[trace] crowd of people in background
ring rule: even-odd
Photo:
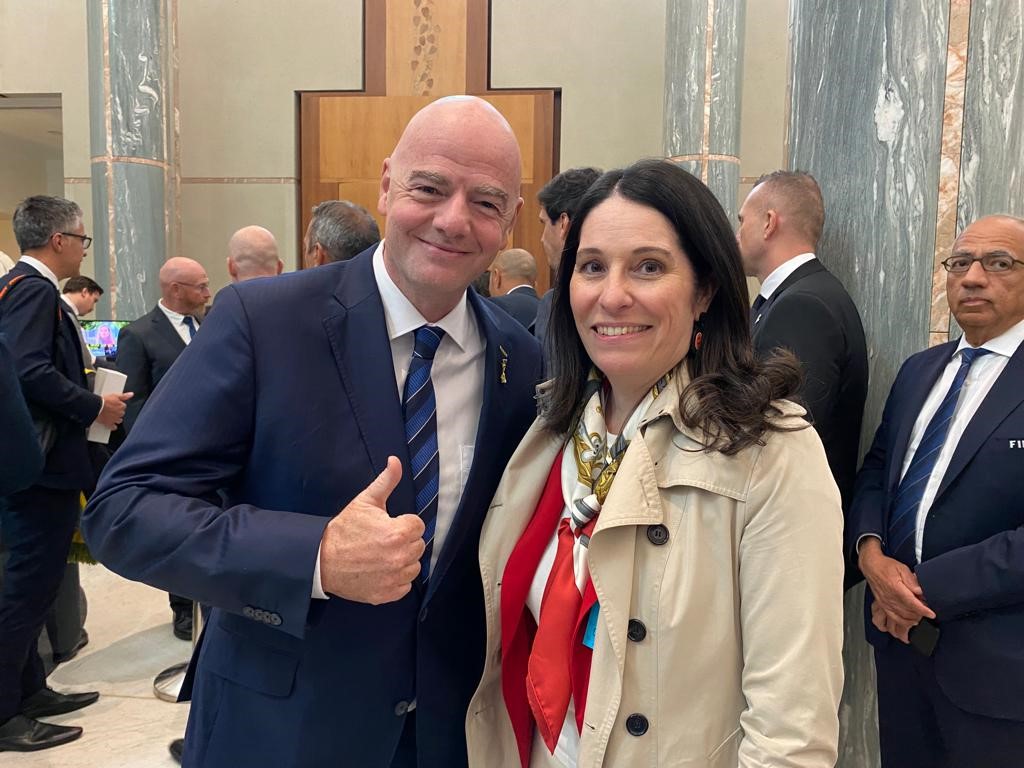
[[[7,553],[0,599],[0,752],[45,749],[75,740],[82,728],[45,720],[95,703],[98,692],[60,693],[46,685],[46,672],[88,644],[78,568],[67,560],[76,540],[112,571],[169,592],[173,635],[196,644],[183,696],[192,701],[187,732],[171,751],[184,765],[349,765],[371,768],[430,766],[834,766],[838,753],[845,589],[866,579],[865,626],[875,659],[882,766],[1015,765],[1023,748],[1024,510],[1019,503],[1024,421],[1024,220],[992,215],[965,226],[944,261],[947,301],[964,336],[913,355],[896,376],[870,450],[858,468],[870,349],[854,299],[817,257],[827,209],[816,179],[800,171],[776,171],[756,181],[733,223],[703,182],[670,162],[645,159],[622,169],[573,168],[557,174],[538,194],[544,260],[553,276],[551,289],[538,296],[538,258],[508,241],[522,208],[519,143],[504,117],[481,98],[448,96],[412,117],[382,169],[378,220],[355,203],[331,199],[313,207],[295,273],[286,275],[275,235],[261,226],[243,226],[227,242],[228,285],[213,297],[206,269],[194,258],[170,257],[159,271],[160,297],[153,309],[121,330],[115,360],[91,352],[79,323],[105,294],[103,285],[78,273],[91,243],[79,206],[61,198],[29,196],[12,219],[22,256],[0,280],[0,538]],[[123,392],[95,395],[92,377],[105,366],[125,374]],[[86,439],[94,423],[114,430],[109,444]],[[53,652],[46,664],[37,645],[44,626]],[[193,623],[195,600],[208,611],[201,633]],[[746,278],[761,283],[752,302]]]

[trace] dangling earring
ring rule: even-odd
[[[688,352],[688,357],[695,357],[699,354],[704,342],[704,333],[703,320],[704,314],[702,314],[694,320],[692,329],[690,346]]]

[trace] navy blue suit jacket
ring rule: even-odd
[[[537,315],[537,311],[540,300],[532,287],[527,286],[517,288],[503,296],[491,297],[491,301],[519,322],[525,328],[532,330]]]
[[[965,430],[926,518],[921,562],[915,570],[928,604],[935,611],[941,634],[934,655],[936,677],[945,694],[961,709],[1000,719],[1024,721],[1024,546],[1024,352],[1024,344],[1014,354]],[[891,389],[878,430],[858,476],[847,541],[851,553],[861,535],[872,533],[882,537],[884,549],[889,515],[913,426],[927,397],[959,343],[954,341],[917,354],[905,361]],[[867,623],[868,640],[880,648],[895,640]]]
[[[91,488],[95,478],[86,438],[86,430],[99,414],[102,402],[87,386],[77,326],[65,312],[56,287],[33,267],[20,260],[11,271],[0,280],[2,286],[20,275],[26,276],[13,286],[0,304],[0,332],[6,335],[21,388],[33,418],[50,420],[56,428],[56,440],[46,457],[44,467],[34,484],[53,489],[82,490]]]
[[[483,403],[472,466],[457,514],[426,588],[419,583],[400,601],[378,606],[309,597],[318,548],[327,521],[372,481],[392,454],[401,457],[404,476],[387,503],[392,515],[414,509],[414,491],[383,308],[372,272],[372,249],[350,261],[224,288],[202,329],[165,377],[125,443],[108,466],[84,516],[83,529],[93,553],[116,572],[214,606],[193,665],[192,702],[184,764],[389,767],[403,727],[405,704],[415,699],[418,752],[421,766],[465,766],[464,714],[482,669],[485,626],[476,546],[484,514],[509,457],[535,415],[533,392],[541,372],[538,344],[516,323],[470,291],[469,300],[486,341]]]
[[[31,486],[43,468],[43,458],[36,431],[24,400],[11,355],[4,335],[0,333],[0,435],[4,436],[0,444],[0,498]]]

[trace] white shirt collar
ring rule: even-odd
[[[506,295],[518,290],[523,289],[531,290],[532,291],[536,291],[533,287],[528,284],[522,284],[514,287],[509,290]]]
[[[428,324],[426,320],[401,291],[391,278],[384,264],[383,255],[385,242],[381,241],[373,255],[373,267],[375,280],[382,300],[389,337],[393,341],[399,337],[413,332],[422,325]],[[472,338],[475,327],[475,319],[469,308],[465,291],[460,300],[451,311],[437,322],[429,324],[440,328],[464,351]]]
[[[158,300],[158,305],[160,308],[171,321],[178,324],[183,324],[185,315],[179,313],[169,308],[163,303],[162,299]]]
[[[27,254],[21,255],[20,260],[26,263],[37,270],[55,286],[59,289],[59,281],[55,273],[41,261]]]
[[[68,295],[62,293],[61,298],[65,303],[70,310],[74,318],[79,316],[77,308],[71,300],[66,296]]]
[[[1024,340],[1024,321],[1023,319],[1002,334],[980,345],[985,349],[1005,357],[1011,357]],[[962,349],[971,347],[964,334],[951,357],[956,356]]]
[[[816,258],[814,253],[808,252],[795,256],[780,265],[770,273],[762,284],[758,294],[762,295],[767,301],[776,289],[802,265]]]

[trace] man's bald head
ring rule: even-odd
[[[272,233],[263,227],[253,225],[237,230],[230,239],[228,246],[227,268],[233,283],[254,278],[280,274],[283,268],[283,262],[279,259],[277,242]]]
[[[514,288],[525,285],[534,287],[536,283],[537,271],[536,261],[532,254],[524,249],[518,248],[514,248],[501,251],[491,266],[489,288],[491,296],[498,296],[505,295]]]
[[[185,257],[172,257],[165,262],[159,272],[159,279],[162,301],[167,308],[184,315],[200,315],[210,297],[209,279],[205,270],[199,262]]]
[[[436,322],[456,305],[473,279],[488,268],[507,240],[523,202],[520,196],[521,158],[518,144],[510,125],[493,106],[478,97],[459,96],[442,98],[426,106],[411,119],[390,157],[384,161],[378,207],[386,217],[384,265],[395,284],[428,321]]]

